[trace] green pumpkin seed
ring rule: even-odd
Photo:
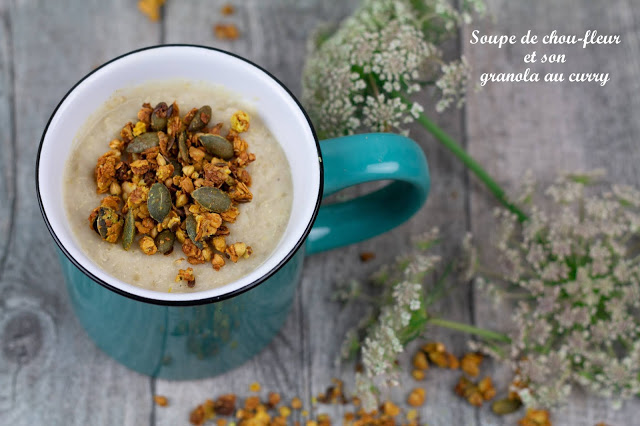
[[[182,132],[181,132],[178,138],[179,154],[179,159],[182,159],[186,164],[189,161],[188,150],[186,143],[186,137],[187,139],[186,132],[184,131]]]
[[[207,134],[203,134],[198,136],[198,138],[207,151],[211,154],[215,156],[223,159],[228,160],[234,156],[233,144],[223,137],[219,135]]]
[[[149,190],[147,204],[150,216],[158,222],[162,222],[171,209],[171,195],[167,187],[161,183],[154,183]]]
[[[94,227],[103,240],[107,240],[108,236],[108,231],[110,227],[117,223],[122,221],[122,219],[118,213],[112,209],[104,206],[99,208],[98,214],[94,223]],[[117,240],[117,236],[115,241],[109,241],[115,243]]]
[[[192,192],[192,196],[195,201],[204,208],[212,212],[219,213],[227,211],[231,205],[231,201],[227,193],[215,187],[201,187]]]
[[[125,220],[123,232],[123,237],[122,244],[124,249],[128,251],[132,244],[135,234],[135,220],[134,215],[132,210],[130,209],[127,213]]]
[[[165,129],[167,124],[168,108],[167,104],[164,102],[160,102],[154,109],[151,116],[151,128],[155,131],[160,131]]]
[[[126,151],[130,153],[141,153],[148,149],[159,145],[159,140],[158,136],[156,132],[146,132],[148,133],[143,133],[134,138],[132,142],[127,146]]]
[[[196,241],[197,231],[197,223],[193,215],[188,215],[185,221],[187,234],[191,240],[198,248],[203,249],[204,246],[201,241]]]
[[[506,398],[508,399],[504,399],[496,401],[492,404],[492,409],[494,413],[500,415],[504,415],[512,413],[518,410],[522,405],[522,401],[515,399],[510,399]]]
[[[178,161],[170,157],[169,162],[172,166],[173,164],[174,169],[172,177],[173,176],[182,176],[182,171],[181,173],[182,166]]]
[[[194,117],[188,126],[188,130],[192,132],[198,131],[208,124],[212,115],[212,111],[210,106],[206,105],[199,108]],[[210,118],[206,121],[202,121],[201,115],[203,113]]]
[[[175,239],[175,234],[168,229],[166,229],[157,234],[155,239],[155,243],[159,252],[165,254],[169,254],[173,250],[173,246]]]

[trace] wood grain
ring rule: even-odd
[[[13,218],[12,214],[15,197],[16,178],[15,173],[15,162],[12,160],[15,154],[15,118],[13,109],[14,103],[14,78],[12,65],[11,21],[9,15],[8,6],[4,1],[0,3],[0,143],[4,148],[0,153],[1,176],[0,189],[0,212],[0,231],[3,235],[10,236]],[[7,255],[9,238],[4,238],[0,244],[0,271],[2,271]]]
[[[558,172],[565,170],[589,170],[603,167],[609,169],[609,178],[613,181],[639,185],[640,181],[637,165],[640,159],[640,146],[637,139],[639,106],[638,87],[638,34],[633,22],[638,20],[638,8],[625,1],[598,3],[584,0],[531,2],[516,2],[505,0],[493,0],[488,3],[494,17],[472,28],[463,36],[465,53],[474,67],[476,80],[482,72],[521,71],[528,67],[539,72],[586,72],[609,72],[612,80],[604,87],[591,83],[489,83],[484,89],[470,97],[467,108],[467,126],[470,152],[507,187],[514,189],[526,170],[530,169],[540,183],[549,184]],[[582,36],[586,30],[594,29],[603,34],[620,34],[623,40],[620,45],[579,47],[539,45],[531,47],[516,45],[500,49],[493,46],[470,45],[470,31],[479,28],[482,34],[516,34],[520,36],[530,29],[541,36],[555,29],[560,33]],[[632,415],[640,406],[638,400],[630,401],[621,411],[614,411],[606,401],[584,395],[578,392],[567,406],[555,412],[553,418],[554,424],[594,424],[601,421],[617,425],[634,424]],[[493,221],[490,212],[496,204],[475,182],[471,200],[472,228],[488,262],[491,257],[489,242]],[[508,315],[495,309],[486,299],[479,296],[475,299],[476,321],[483,326],[506,329],[510,323]],[[539,57],[544,53],[565,53],[566,64],[523,64],[523,57],[535,49]],[[479,421],[484,424],[514,424],[517,415],[508,417],[501,423],[487,408],[480,411]],[[493,371],[504,383],[509,377],[509,372],[502,367]]]
[[[91,69],[114,56],[142,45],[158,43],[160,36],[158,27],[140,19],[134,3],[121,0],[112,2],[32,1],[3,2],[1,52],[12,52],[11,72],[1,74],[3,83],[13,75],[13,114],[15,125],[12,140],[3,141],[2,160],[15,163],[15,171],[3,166],[3,173],[12,173],[17,196],[13,208],[13,226],[0,286],[3,296],[0,302],[0,328],[3,349],[0,353],[0,364],[3,400],[0,404],[2,424],[138,424],[149,422],[151,402],[148,378],[130,372],[96,349],[77,323],[68,302],[52,241],[41,218],[35,193],[34,166],[39,139],[51,112],[68,89]],[[3,206],[2,217],[7,216]]]
[[[234,15],[227,17],[220,16],[219,10],[227,1],[212,1],[198,0],[190,3],[188,8],[177,2],[168,2],[165,14],[165,35],[167,43],[194,43],[221,48],[248,58],[272,73],[293,91],[296,95],[300,96],[300,77],[302,70],[306,41],[312,29],[323,20],[336,20],[336,12],[343,16],[351,10],[355,1],[346,2],[338,7],[330,8],[320,2],[310,1],[295,3],[288,1],[251,1],[236,5]],[[308,306],[304,301],[304,284],[302,290],[298,292],[293,310],[283,328],[274,341],[258,355],[240,368],[219,377],[193,382],[171,382],[164,380],[157,380],[154,385],[157,393],[168,395],[177,402],[166,408],[156,408],[155,417],[159,425],[179,424],[185,420],[189,410],[206,399],[215,397],[223,393],[232,392],[245,396],[250,394],[247,387],[256,380],[264,386],[261,394],[266,396],[268,391],[280,392],[284,401],[290,401],[295,395],[309,402],[308,356],[305,340],[318,338],[303,329],[308,313]],[[216,39],[213,33],[213,26],[219,22],[234,23],[240,31],[240,39],[233,41],[223,41]],[[208,11],[201,14],[194,14],[194,10]]]

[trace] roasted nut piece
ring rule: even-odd
[[[224,40],[236,40],[239,36],[239,32],[237,28],[234,24],[216,24],[214,28],[214,32],[217,38]]]
[[[223,257],[219,254],[215,253],[211,261],[213,269],[217,270],[218,271],[225,265],[225,261]]]
[[[415,407],[423,405],[425,401],[426,393],[424,389],[422,388],[414,388],[410,393],[406,402],[410,405]]]
[[[236,398],[235,394],[227,394],[219,397],[215,402],[214,409],[216,414],[223,416],[229,416],[233,414],[235,410]]]
[[[137,161],[133,161],[130,165],[131,169],[135,176],[136,175],[142,175],[149,171],[151,167],[148,161],[146,160],[135,160]]]
[[[462,358],[461,363],[461,368],[464,372],[473,377],[477,377],[479,373],[479,367],[483,359],[482,354],[478,353],[468,353]]]
[[[203,257],[201,249],[197,247],[191,239],[187,238],[182,246],[183,253],[188,256],[187,261],[191,264],[198,264],[205,263],[204,257]]]
[[[154,395],[154,402],[158,405],[162,407],[164,407],[168,406],[168,399],[164,396],[158,395]]]
[[[231,120],[231,128],[235,131],[239,133],[246,132],[249,128],[250,124],[250,120],[248,114],[243,111],[238,111],[232,115]]]
[[[144,253],[148,255],[152,255],[156,253],[157,252],[157,248],[154,241],[151,237],[147,236],[143,236],[140,240],[139,244],[141,249]]]
[[[145,123],[141,121],[138,121],[135,125],[133,129],[133,135],[137,137],[139,135],[146,132],[147,128]]]
[[[175,281],[177,282],[181,281],[185,281],[190,288],[194,287],[196,278],[193,272],[193,268],[190,267],[186,269],[179,269],[179,271],[176,277]]]
[[[94,172],[94,176],[96,181],[98,193],[105,193],[109,191],[111,183],[114,182],[116,174],[116,164],[120,158],[120,151],[109,151],[101,156],[98,160]]]

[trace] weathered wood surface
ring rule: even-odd
[[[365,279],[373,270],[409,249],[411,236],[438,225],[449,242],[442,246],[443,255],[451,254],[468,229],[485,239],[493,201],[427,133],[416,128],[412,134],[427,152],[433,176],[433,187],[428,204],[415,218],[392,233],[353,246],[309,258],[291,317],[272,344],[247,364],[218,378],[185,382],[156,381],[126,370],[95,348],[74,319],[63,286],[53,244],[41,219],[34,192],[33,171],[37,142],[51,111],[69,87],[90,69],[116,55],[141,46],[167,42],[199,43],[223,48],[245,56],[268,69],[299,95],[306,39],[318,22],[339,20],[353,9],[358,1],[338,2],[278,0],[237,2],[237,14],[223,19],[217,14],[223,0],[168,1],[160,23],[150,23],[138,13],[134,1],[72,1],[0,0],[0,168],[0,231],[4,236],[0,245],[0,424],[137,424],[185,425],[190,408],[204,399],[227,391],[246,395],[248,383],[259,381],[265,390],[278,390],[287,400],[296,395],[306,401],[326,388],[332,376],[349,376],[350,369],[339,370],[334,363],[345,330],[357,322],[361,307],[341,307],[330,300],[335,283],[350,278]],[[577,34],[589,29],[622,34],[622,46],[567,50],[567,70],[610,71],[612,79],[606,86],[501,84],[487,86],[481,93],[471,95],[467,108],[437,117],[446,130],[459,139],[507,186],[517,181],[528,167],[543,180],[560,169],[607,167],[613,180],[640,184],[638,141],[640,99],[638,22],[640,11],[636,0],[540,2],[493,0],[488,3],[495,18],[473,27],[485,31],[522,33],[526,28],[541,33],[554,29]],[[501,422],[486,409],[476,410],[456,399],[451,390],[458,375],[445,371],[431,371],[427,380],[428,402],[421,411],[422,419],[432,425],[514,424],[514,417]],[[630,416],[640,405],[636,402],[615,413],[602,401],[577,396],[571,405],[555,414],[556,424],[591,425],[603,420],[615,425],[635,424]],[[500,326],[506,319],[462,284],[436,307],[453,319]],[[448,48],[452,54],[462,48],[477,72],[525,68],[521,58],[528,51],[518,46],[500,50],[469,45],[467,32]],[[211,26],[218,21],[236,22],[243,36],[234,42],[221,42],[212,37]],[[468,338],[433,329],[428,338],[438,338],[461,353]],[[171,406],[159,409],[152,402],[153,393],[169,395]],[[376,251],[376,260],[362,265],[357,256],[362,251]],[[318,411],[339,414],[339,409],[319,406]],[[421,101],[430,106],[428,94]]]
[[[464,35],[466,52],[478,78],[481,72],[518,71],[528,68],[541,72],[609,72],[611,79],[604,87],[591,83],[528,83],[494,84],[471,96],[466,109],[469,147],[473,155],[493,172],[499,181],[514,188],[526,170],[531,170],[539,183],[550,184],[558,172],[607,168],[610,181],[640,185],[640,142],[638,138],[640,109],[638,86],[640,33],[637,24],[640,13],[640,3],[633,1],[592,2],[588,0],[530,2],[503,0],[490,0],[488,5],[495,18],[475,27],[485,33],[525,34],[527,30],[543,35],[555,30],[561,33],[583,35],[586,30],[594,29],[603,34],[620,34],[622,41],[621,45],[580,47],[538,45],[534,47],[517,45],[499,50],[495,47],[468,44],[469,33]],[[639,400],[629,402],[619,411],[612,410],[607,402],[593,397],[575,396],[569,405],[554,413],[554,424],[594,425],[599,422],[615,425],[638,425]],[[488,241],[492,218],[487,212],[495,206],[475,184],[471,193],[472,231],[479,241]],[[477,324],[492,327],[508,327],[508,315],[499,312],[479,296],[474,304]],[[524,64],[522,57],[533,50],[541,53],[565,53],[567,60],[566,64]],[[485,424],[514,424],[516,417],[510,416],[501,423],[485,408],[480,411],[479,421]],[[496,376],[507,377],[508,370],[498,368]]]

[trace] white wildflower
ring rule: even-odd
[[[507,289],[500,290],[507,294],[513,290],[520,298],[524,293],[533,296],[523,299],[514,310],[512,318],[511,344],[500,352],[493,351],[493,355],[505,354],[525,387],[517,390],[525,405],[546,408],[565,402],[576,383],[598,395],[619,402],[632,397],[640,392],[640,273],[640,252],[636,244],[640,236],[640,191],[628,186],[615,185],[610,189],[596,183],[603,171],[587,174],[565,174],[544,191],[546,210],[532,207],[528,222],[520,224],[512,214],[502,210],[497,213],[501,228],[495,235],[495,243],[502,265],[501,275],[506,278]],[[528,192],[534,185],[528,180],[525,185]],[[530,202],[537,193],[529,193],[526,198]]]
[[[453,0],[424,0],[417,3],[410,0],[363,0],[359,9],[336,28],[323,28],[309,41],[309,53],[303,74],[303,100],[321,137],[332,137],[362,131],[393,131],[404,134],[407,125],[417,118],[422,111],[422,106],[409,100],[408,96],[420,90],[429,81],[441,95],[436,107],[439,112],[452,105],[462,106],[469,78],[469,66],[464,58],[446,64],[438,46],[446,39],[456,36],[456,28],[470,21],[472,13],[484,13],[484,4],[481,0],[463,1],[460,11],[451,6]]]

